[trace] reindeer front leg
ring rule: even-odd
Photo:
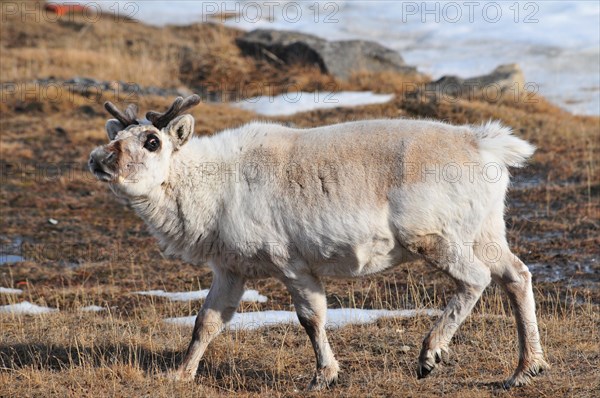
[[[172,372],[169,376],[177,380],[190,380],[194,378],[200,361],[207,347],[214,337],[220,333],[224,325],[230,321],[234,314],[238,306],[244,291],[245,278],[222,271],[213,272],[213,279],[210,290],[205,302],[197,316],[191,342],[182,363],[176,371]]]

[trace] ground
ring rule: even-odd
[[[23,295],[0,294],[0,306],[25,300],[60,309],[58,314],[31,316],[0,314],[0,396],[226,396],[304,396],[314,368],[313,353],[305,331],[291,325],[253,331],[223,333],[209,348],[193,383],[172,383],[153,375],[178,363],[192,330],[163,323],[164,317],[195,315],[201,303],[180,303],[132,294],[139,290],[187,291],[210,286],[209,269],[163,258],[141,220],[84,169],[90,149],[105,142],[103,100],[111,100],[122,106],[132,98],[127,93],[103,92],[72,93],[63,88],[55,95],[33,80],[52,77],[58,80],[82,76],[103,80],[134,81],[143,86],[204,90],[221,102],[205,101],[191,111],[197,120],[197,134],[209,134],[259,118],[302,126],[316,126],[342,121],[388,117],[436,118],[453,123],[479,123],[495,118],[512,127],[517,134],[539,147],[527,168],[515,170],[507,205],[508,237],[514,251],[532,268],[542,342],[552,369],[535,379],[532,385],[504,392],[499,382],[510,375],[517,362],[516,329],[504,294],[491,285],[454,339],[449,358],[429,377],[419,381],[415,374],[421,340],[435,319],[423,316],[409,319],[387,319],[371,325],[349,326],[328,332],[342,369],[337,387],[313,396],[550,396],[598,396],[600,392],[600,283],[599,118],[570,115],[536,95],[506,95],[493,103],[481,98],[445,99],[405,92],[413,76],[359,73],[347,82],[338,82],[309,66],[289,68],[241,56],[233,41],[241,32],[212,24],[161,28],[105,17],[91,23],[84,19],[23,21],[1,14],[0,67],[2,90],[0,134],[1,179],[0,200],[0,239],[5,255],[17,242],[26,261],[0,265],[0,286],[22,288]],[[442,308],[454,292],[452,283],[442,274],[416,261],[375,276],[355,281],[326,280],[329,307],[386,308]],[[291,85],[304,89],[365,89],[397,95],[391,103],[347,109],[336,108],[280,118],[266,118],[227,106],[225,99],[261,93],[266,86],[279,93]],[[248,283],[270,299],[265,303],[243,303],[239,310],[293,309],[290,298],[279,282],[268,280]],[[134,96],[141,109],[165,108],[174,96]],[[104,306],[104,313],[81,313],[79,309],[90,304]]]

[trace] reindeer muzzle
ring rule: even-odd
[[[117,173],[117,158],[118,156],[116,152],[107,150],[104,146],[102,146],[95,149],[91,152],[88,164],[89,169],[100,181],[109,182],[115,180]]]

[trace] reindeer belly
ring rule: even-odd
[[[311,266],[311,271],[318,275],[346,278],[358,277],[377,273],[399,264],[413,259],[409,252],[400,245],[393,239],[386,238],[379,236],[374,236],[370,241],[355,245],[351,247],[341,248],[333,255],[329,258],[325,258],[320,261],[315,261]]]

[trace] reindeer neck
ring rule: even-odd
[[[205,253],[198,253],[204,247],[214,247],[216,236],[216,224],[218,220],[222,203],[221,196],[222,187],[214,184],[206,184],[202,179],[202,163],[185,161],[185,163],[173,162],[169,178],[166,182],[152,191],[149,195],[131,200],[132,206],[138,215],[146,222],[154,236],[158,238],[161,248],[165,254],[193,258],[206,257]]]

